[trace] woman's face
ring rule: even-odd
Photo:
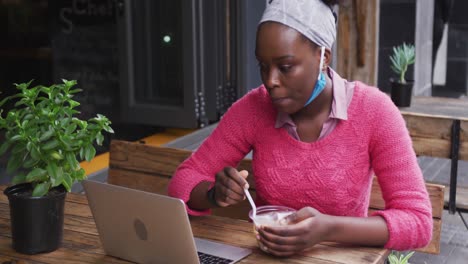
[[[289,114],[293,114],[301,110],[309,98],[316,83],[319,72],[320,54],[320,49],[315,47],[295,30],[282,24],[273,22],[262,23],[257,32],[256,52],[256,57],[259,63],[260,71],[262,80],[270,96],[275,107],[279,110]]]

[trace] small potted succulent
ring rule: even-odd
[[[397,79],[391,79],[391,97],[396,106],[403,107],[409,107],[411,103],[412,92],[414,83],[414,81],[410,81],[406,79],[406,73],[410,65],[414,64],[415,60],[415,49],[414,45],[410,44],[403,43],[402,45],[393,48],[393,52],[390,57],[391,63],[391,69],[400,77]]]
[[[6,114],[0,109],[0,131],[4,132],[5,141],[0,144],[0,155],[8,154],[7,173],[13,173],[12,185],[5,189],[4,194],[8,196],[10,207],[12,238],[13,248],[20,253],[33,254],[53,251],[61,245],[63,230],[64,204],[66,193],[70,191],[73,183],[82,180],[86,177],[85,172],[80,166],[79,160],[90,160],[97,154],[93,144],[102,145],[104,138],[102,131],[113,133],[109,120],[102,114],[85,121],[75,117],[80,113],[76,109],[79,103],[73,100],[73,96],[82,90],[74,88],[77,82],[64,80],[63,83],[46,86],[39,85],[34,87],[30,87],[31,82],[27,83],[15,84],[19,92],[0,101],[0,108],[7,103],[11,105],[10,109]]]
[[[413,255],[415,253],[414,251],[408,252],[409,253],[405,255],[404,253],[396,251],[392,251],[390,255],[388,257],[388,263],[391,264],[410,264],[409,260]]]

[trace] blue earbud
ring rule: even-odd
[[[321,70],[323,66],[323,62],[324,58],[325,47],[322,46],[321,49],[321,55],[319,67],[320,70],[317,81],[311,95],[308,100],[305,104],[304,107],[305,107],[311,103],[324,89],[326,85],[326,80],[325,76]]]

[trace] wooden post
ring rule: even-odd
[[[378,43],[378,17],[380,1],[346,0],[340,2],[339,9],[338,27],[337,36],[337,63],[336,70],[341,76],[349,80],[359,80],[371,85],[376,85],[377,81],[377,73],[378,65],[377,61]]]

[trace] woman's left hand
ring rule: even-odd
[[[263,250],[268,252],[276,256],[286,257],[302,251],[311,247],[316,244],[326,240],[332,230],[332,217],[321,213],[315,209],[310,207],[306,207],[290,215],[285,218],[288,224],[283,226],[263,226],[258,230],[259,234],[257,238],[263,246]]]

